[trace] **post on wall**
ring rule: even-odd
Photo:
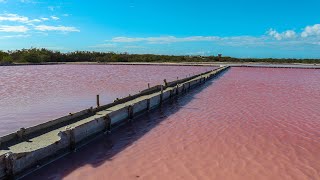
[[[96,103],[97,107],[100,107],[100,96],[98,94],[96,97]]]

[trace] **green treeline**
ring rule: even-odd
[[[65,53],[44,49],[38,49],[34,48],[30,49],[25,49],[5,52],[0,50],[0,65],[8,65],[14,63],[36,63],[59,62],[256,62],[279,63],[320,63],[320,59],[276,59],[270,58],[264,59],[246,58],[246,59],[227,57],[207,56],[182,56],[164,55],[142,54],[134,54],[106,52],[77,51],[73,52]]]

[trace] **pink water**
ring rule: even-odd
[[[213,67],[169,66],[143,66],[89,65],[52,65],[48,66],[28,66],[0,67],[0,136],[6,134],[13,132],[22,127],[27,127],[66,115],[71,112],[76,112],[94,106],[96,102],[96,95],[100,94],[102,104],[110,103],[117,98],[128,96],[129,94],[137,93],[141,90],[146,89],[149,82],[151,86],[162,84],[165,78],[169,81],[195,74],[205,72],[206,70],[213,69]]]
[[[308,179],[320,179],[320,70],[253,68],[232,68],[221,77],[206,85],[207,87],[197,89],[173,102],[166,104],[162,109],[152,112],[113,132],[111,136],[102,136],[84,148],[55,162],[28,176],[27,179],[166,179],[215,179],[219,180],[260,179],[276,180],[295,179],[299,180]]]

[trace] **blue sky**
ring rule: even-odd
[[[245,57],[310,58],[320,58],[320,0],[299,1],[279,0],[240,0],[225,0],[221,1],[213,0],[151,0],[93,0],[89,1],[71,0],[0,0],[0,50],[9,50],[34,47],[43,47],[55,50],[60,50],[65,52],[77,50],[104,51],[139,53],[203,55],[214,55],[221,53],[226,56]]]

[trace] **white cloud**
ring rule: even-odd
[[[312,26],[309,26],[305,27],[303,32],[301,33],[301,37],[306,38],[304,37],[316,36],[320,36],[320,24],[316,24]]]
[[[72,32],[80,32],[80,30],[74,27],[66,26],[58,26],[40,25],[36,25],[36,23],[40,23],[45,21],[54,20],[59,20],[60,18],[56,16],[50,16],[50,18],[44,17],[36,19],[31,19],[25,16],[23,16],[16,14],[4,13],[6,14],[0,14],[0,22],[4,21],[17,23],[19,24],[14,26],[10,26],[4,25],[0,26],[0,32],[25,32],[30,30],[30,29],[43,32],[48,31]],[[23,25],[19,25],[20,22],[20,24],[24,24]]]
[[[111,39],[110,41],[113,42],[120,42],[124,43],[135,42],[140,42],[157,43],[167,43],[182,42],[186,42],[205,41],[214,41],[219,39],[219,37],[215,36],[199,36],[181,37],[181,38],[173,36],[162,36],[160,37],[133,37],[135,38],[129,37],[116,37]]]
[[[31,36],[27,34],[17,34],[19,35],[14,35],[0,36],[0,39],[4,39],[17,38],[26,38]]]
[[[80,32],[80,30],[75,27],[61,26],[53,26],[41,25],[37,25],[39,26],[35,26],[34,29],[40,31],[54,31],[69,32]]]
[[[16,22],[20,23],[29,24],[33,23],[37,23],[49,20],[49,18],[43,18],[35,19],[31,19],[25,16],[23,16],[16,14],[4,13],[6,14],[0,14],[0,21]]]
[[[296,37],[296,32],[292,30],[288,30],[281,33],[280,33],[273,29],[269,29],[271,30],[267,31],[267,34],[272,37],[278,40],[287,39],[292,39]]]
[[[270,46],[274,47],[277,46],[281,47],[303,45],[320,45],[320,36],[317,38],[299,38],[296,32],[291,30],[285,31],[279,34],[276,30],[272,30],[268,31],[268,36],[264,35],[258,36],[232,36],[228,37],[210,36],[198,36],[180,37],[170,36],[148,37],[115,37],[109,40],[105,41],[117,44],[120,47],[124,47],[123,45],[138,45],[142,45],[143,43],[152,44],[166,44],[177,43],[200,42],[207,42],[222,46],[252,47],[255,46]],[[123,43],[120,46],[119,43]]]
[[[117,47],[117,45],[113,43],[107,43],[103,44],[99,44],[94,46],[90,46],[88,47],[95,48],[110,48]]]
[[[6,0],[0,0],[0,3],[6,3]]]
[[[146,47],[142,46],[128,45],[130,46],[125,46],[122,48],[131,49],[141,49]]]
[[[51,19],[55,20],[59,20],[60,18],[56,16],[51,16],[50,15]]]
[[[21,3],[37,3],[32,0],[20,0]]]
[[[289,39],[297,37],[296,36],[296,32],[292,30],[288,30],[284,32],[284,37]]]
[[[29,20],[28,23],[29,24],[34,23],[38,23],[44,21],[41,19],[31,19],[33,20]]]
[[[158,37],[115,37],[110,40],[107,40],[107,42],[120,43],[131,43],[144,42],[150,44],[166,44],[182,42],[213,42],[231,45],[234,46],[246,45],[261,44],[265,38],[265,37],[242,36],[221,37],[217,36],[193,36],[185,37],[165,36],[162,36]]]
[[[7,21],[18,22],[25,23],[29,22],[29,18],[24,16],[20,16],[16,14],[11,14],[8,13],[4,14],[0,14],[0,21]]]
[[[25,26],[15,26],[1,25],[0,28],[0,32],[26,32],[30,29]]]
[[[48,21],[50,19],[48,18],[39,18],[43,21]]]
[[[281,33],[273,29],[270,29],[267,33],[269,36],[274,38],[278,40],[288,39],[292,39],[297,38],[297,34],[296,32],[292,30],[288,30]],[[320,37],[320,24],[313,24],[315,25],[307,26],[305,27],[301,33],[299,33],[301,38],[302,38],[317,37],[317,36]]]

